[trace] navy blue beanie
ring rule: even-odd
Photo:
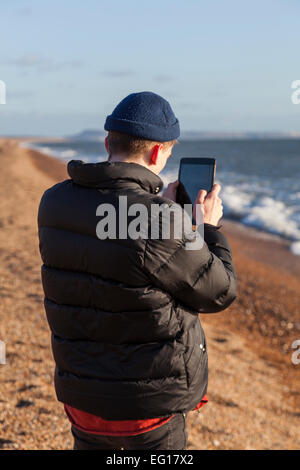
[[[107,116],[104,128],[107,131],[116,131],[152,141],[165,142],[173,140],[179,137],[180,133],[179,122],[174,113],[169,103],[162,97],[152,92],[144,91],[146,92],[133,93],[124,98],[116,107],[111,115]]]

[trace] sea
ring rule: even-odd
[[[161,175],[165,185],[177,179],[180,161],[181,157],[212,157],[216,159],[216,177],[215,181],[221,185],[220,196],[223,200],[224,216],[239,222],[279,236],[291,241],[290,248],[293,253],[300,256],[300,139],[278,139],[190,140],[179,140],[178,144],[174,146],[172,155],[168,160],[167,164]],[[100,141],[88,141],[66,140],[59,142],[41,141],[24,145],[32,147],[52,156],[57,157],[65,162],[74,159],[86,162],[104,162],[107,158],[104,142]]]

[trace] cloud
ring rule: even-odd
[[[103,75],[109,78],[119,78],[124,77],[131,76],[134,74],[133,70],[124,69],[120,69],[118,70],[107,70],[103,72]]]
[[[37,56],[31,55],[26,55],[28,56],[24,56],[14,59],[10,59],[6,61],[7,66],[8,65],[14,65],[18,67],[33,67],[45,65],[48,61]]]
[[[34,96],[34,92],[29,90],[18,90],[12,91],[8,90],[7,93],[7,98],[15,100],[16,99],[26,99],[31,98]]]
[[[59,70],[67,68],[79,68],[83,66],[83,61],[74,59],[63,61],[55,61],[55,60],[35,55],[27,55],[17,58],[13,59],[9,59],[3,62],[5,65],[14,66],[23,69],[35,69],[42,72],[47,72]]]
[[[169,82],[173,80],[173,76],[166,74],[160,74],[155,76],[152,78],[156,81],[163,82]]]

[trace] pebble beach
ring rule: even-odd
[[[300,449],[300,365],[292,363],[292,343],[300,338],[300,257],[292,254],[287,241],[224,219],[222,230],[229,240],[238,277],[238,298],[225,312],[200,316],[207,338],[210,375],[208,393],[209,402],[198,412],[188,413],[188,449]],[[20,139],[3,139],[0,143],[0,339],[6,344],[6,364],[0,365],[0,449],[72,449],[73,445],[69,422],[64,412],[63,405],[56,400],[53,382],[54,362],[51,354],[49,329],[44,310],[40,271],[41,263],[38,246],[37,225],[37,212],[40,199],[46,189],[68,177],[65,163],[34,150],[20,147]]]

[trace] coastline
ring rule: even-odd
[[[189,440],[188,449],[299,448],[300,367],[291,363],[291,343],[300,337],[300,288],[299,284],[300,258],[289,251],[287,242],[276,237],[225,219],[221,230],[229,239],[238,276],[238,298],[225,312],[200,316],[207,336],[210,363],[209,402],[200,413],[188,413]],[[35,150],[22,148],[18,144],[25,139],[0,139],[0,157],[2,164],[0,179],[0,337],[7,344],[7,364],[1,369],[0,410],[4,422],[0,435],[0,448],[70,448],[69,424],[65,417],[62,406],[56,402],[53,386],[53,361],[50,350],[50,336],[43,307],[36,220],[38,204],[44,191],[53,184],[68,178],[65,162]]]
[[[284,250],[287,246],[292,256],[287,255],[290,263],[291,261],[294,271],[294,258],[296,255],[295,262],[297,264],[297,258],[299,261],[299,271],[297,266],[295,273],[300,275],[300,255],[295,254],[290,248],[293,243],[294,242],[278,234],[272,233],[251,225],[246,225],[234,219],[223,217],[222,222],[223,228],[229,233],[233,235],[238,232],[243,236],[259,239],[260,241],[265,240],[268,242],[274,243],[278,242]],[[24,143],[29,145],[28,147],[23,147],[34,151],[47,157],[51,157],[60,162],[67,163],[54,153],[52,154],[30,145],[31,144],[35,144],[41,142],[45,143],[58,142],[69,142],[67,138],[47,137],[31,138],[29,137],[24,139],[18,139],[21,146]],[[262,257],[264,254],[262,251]]]
[[[293,256],[288,255],[288,262],[292,264],[292,268],[296,274],[300,273],[300,254],[295,253],[291,246],[296,242],[278,234],[268,231],[267,231],[254,225],[246,225],[236,219],[224,217],[222,220],[223,228],[233,235],[237,232],[243,236],[259,239],[261,241],[265,240],[275,244],[274,247],[276,246],[276,242],[278,242],[283,250],[287,247]],[[24,143],[28,149],[33,150],[44,155],[55,159],[61,162],[66,163],[68,160],[60,158],[60,156],[50,152],[41,148],[35,148],[33,144],[37,144],[40,142],[46,143],[59,142],[69,142],[71,147],[73,142],[66,138],[48,137],[43,137],[35,138],[20,139],[19,141],[21,146]],[[299,264],[299,269],[294,270],[294,264]],[[297,257],[293,262],[294,256],[298,256],[299,263],[297,263]],[[261,255],[264,256],[264,253],[261,249]],[[274,262],[271,256],[270,260]],[[289,263],[285,263],[286,266]]]

